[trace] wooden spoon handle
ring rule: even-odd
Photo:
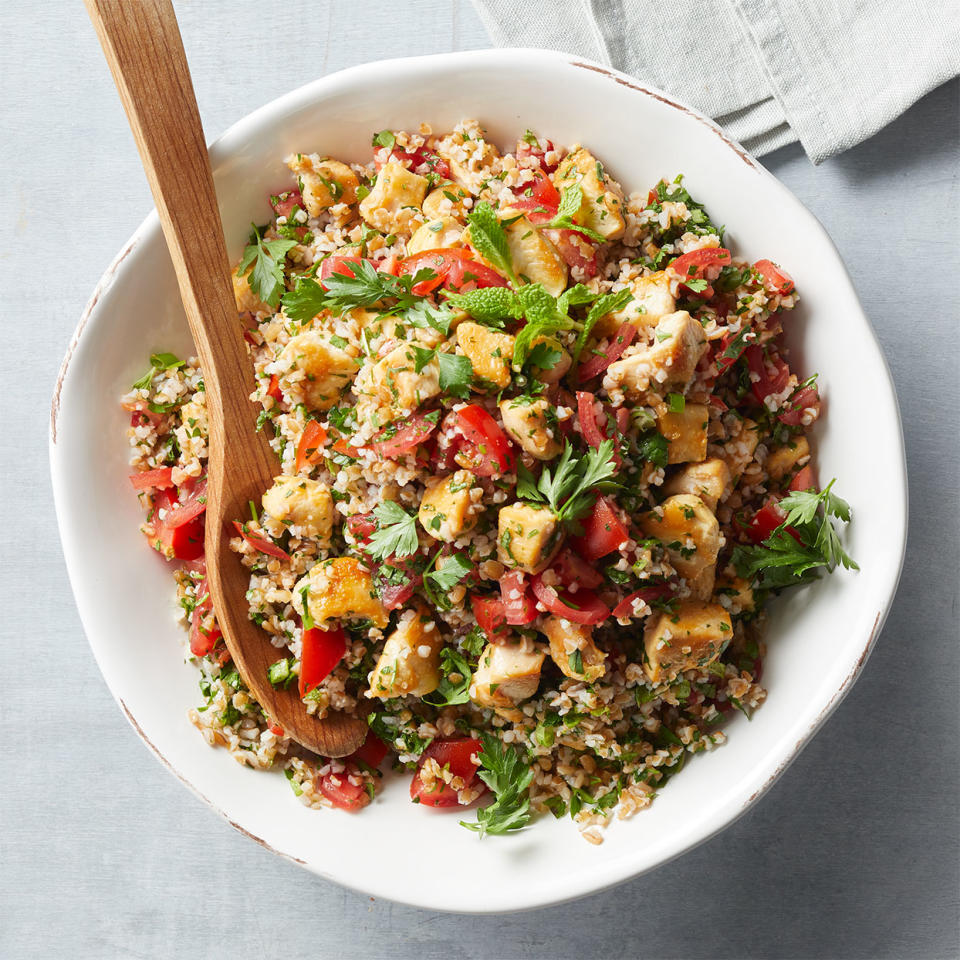
[[[322,721],[307,714],[296,690],[273,689],[266,676],[278,652],[248,617],[249,574],[229,548],[228,523],[243,518],[249,502],[260,497],[280,468],[265,434],[254,431],[250,395],[254,387],[253,371],[238,319],[209,158],[179,30],[170,0],[85,0],[122,100],[138,146],[176,272],[183,304],[197,349],[204,378],[209,430],[206,541],[207,581],[217,618],[232,657],[259,704],[296,740],[316,752],[332,757],[348,755],[361,744],[367,733],[365,721],[336,711]]]

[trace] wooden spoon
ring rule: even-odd
[[[232,521],[244,519],[250,500],[257,502],[279,472],[278,463],[265,435],[255,431],[255,411],[248,399],[254,388],[252,367],[239,323],[211,169],[194,92],[174,11],[169,0],[85,0],[119,92],[138,146],[176,272],[184,306],[203,370],[209,426],[209,445],[205,550],[208,588],[227,647],[246,684],[270,718],[281,724],[288,735],[317,753],[333,757],[349,755],[363,742],[368,728],[362,720],[335,712],[321,722],[307,713],[295,689],[276,689],[267,680],[268,666],[280,657],[261,629],[248,619],[249,572],[228,546]]]

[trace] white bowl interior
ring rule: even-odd
[[[710,123],[616,78],[543,51],[488,51],[368,65],[326,78],[258,111],[228,132],[211,150],[230,254],[238,256],[251,222],[268,219],[267,194],[291,183],[282,157],[300,149],[355,160],[369,158],[371,133],[385,127],[414,128],[423,120],[439,131],[468,116],[480,119],[500,146],[510,146],[527,126],[563,145],[583,141],[629,190],[645,190],[658,179],[684,172],[690,192],[705,203],[715,221],[729,225],[728,241],[739,256],[772,258],[790,270],[802,295],[802,306],[787,323],[802,372],[820,371],[827,413],[815,432],[820,479],[838,478],[838,492],[855,507],[848,543],[863,571],[837,575],[779,600],[770,626],[764,679],[770,697],[751,722],[737,714],[725,729],[730,740],[722,749],[693,760],[644,813],[612,827],[602,847],[583,842],[570,821],[543,820],[518,836],[480,840],[450,816],[409,804],[405,776],[390,783],[373,806],[360,815],[309,811],[295,800],[283,776],[250,772],[204,742],[185,717],[199,699],[195,671],[182,662],[170,571],[139,535],[140,510],[129,486],[124,414],[116,402],[156,349],[192,352],[170,263],[155,216],[148,219],[99,287],[64,371],[51,447],[57,508],[71,580],[89,640],[108,684],[139,731],[173,770],[235,824],[318,873],[372,894],[436,909],[492,912],[541,905],[590,892],[660,864],[730,823],[778,774],[848,688],[865,658],[896,586],[905,535],[905,480],[898,412],[886,367],[836,250],[820,227],[783,186],[722,138]]]

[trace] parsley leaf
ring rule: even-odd
[[[530,803],[528,789],[533,777],[533,770],[517,750],[504,745],[497,737],[485,733],[481,735],[482,749],[479,754],[481,765],[478,775],[497,796],[493,803],[477,812],[477,819],[475,823],[460,821],[461,825],[480,834],[499,835],[525,827],[530,819]]]
[[[464,399],[468,396],[471,381],[474,373],[472,364],[469,358],[463,355],[450,353],[439,353],[437,357],[439,369],[439,385],[442,390],[451,395]]]
[[[142,377],[133,383],[133,389],[148,389],[151,385],[153,377],[158,373],[168,369],[176,369],[185,365],[185,361],[179,360],[176,356],[171,353],[161,353],[150,355],[150,370]]]
[[[252,291],[264,302],[273,308],[279,304],[284,287],[283,266],[287,252],[297,244],[296,240],[282,239],[264,240],[260,229],[253,225],[252,242],[246,246],[236,274],[240,278],[253,265],[248,277],[248,283]]]
[[[661,468],[665,468],[668,464],[668,442],[665,436],[657,432],[652,432],[639,438],[638,445],[641,456],[646,460]]]
[[[537,484],[538,499],[547,501],[557,517],[558,521],[579,519],[591,510],[597,492],[613,489],[616,485],[609,480],[617,472],[613,456],[613,440],[604,440],[598,449],[591,448],[582,458],[573,459],[573,447],[568,443],[554,467],[544,467]],[[521,487],[518,482],[518,496]],[[524,486],[528,490],[527,481]]]
[[[492,206],[486,200],[477,203],[467,217],[470,234],[470,243],[482,257],[491,263],[496,269],[501,270],[515,285],[517,281],[514,273],[506,234]]]
[[[577,231],[600,243],[606,242],[606,238],[591,228],[574,221],[573,216],[580,211],[583,201],[583,189],[578,183],[570,186],[564,187],[556,216],[542,227],[548,229],[567,229]]]
[[[535,345],[528,355],[526,362],[527,366],[535,368],[541,371],[550,370],[554,368],[560,360],[562,356],[561,351],[553,346],[548,341],[541,341]]]
[[[285,313],[292,320],[302,323],[309,322],[327,307],[325,291],[315,279],[308,277],[298,277],[294,289],[284,294],[282,300]]]
[[[452,647],[446,647],[440,651],[440,668],[441,678],[435,691],[423,697],[425,702],[438,707],[467,703],[469,699],[469,690],[472,678],[472,671],[468,662],[459,651]]]
[[[372,146],[379,147],[385,147],[392,151],[396,142],[396,136],[389,130],[385,129],[374,135],[372,141]]]
[[[381,561],[391,556],[399,558],[410,556],[417,552],[419,546],[416,522],[416,517],[408,514],[394,501],[383,501],[372,510],[378,522],[378,529],[371,535],[367,551],[372,558]]]

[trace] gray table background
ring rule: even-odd
[[[822,732],[761,802],[721,836],[648,876],[571,905],[502,918],[442,916],[369,899],[313,877],[241,837],[164,771],[124,721],[94,665],[71,599],[52,514],[46,450],[47,408],[57,368],[79,314],[98,277],[152,204],[108,71],[79,1],[0,5],[0,32],[10,53],[0,73],[0,270],[5,343],[2,355],[2,620],[0,726],[6,755],[0,773],[0,957],[138,958],[239,956],[444,958],[449,957],[956,957],[960,951],[958,932],[958,542],[958,373],[960,87],[955,81],[935,91],[873,140],[816,169],[795,145],[768,157],[766,163],[821,219],[841,250],[892,367],[900,397],[910,470],[911,532],[898,599],[862,679]],[[213,138],[241,115],[304,81],[367,59],[487,47],[489,38],[466,0],[291,0],[283,4],[179,0],[178,9],[208,137]],[[437,870],[466,869],[437,859]]]

